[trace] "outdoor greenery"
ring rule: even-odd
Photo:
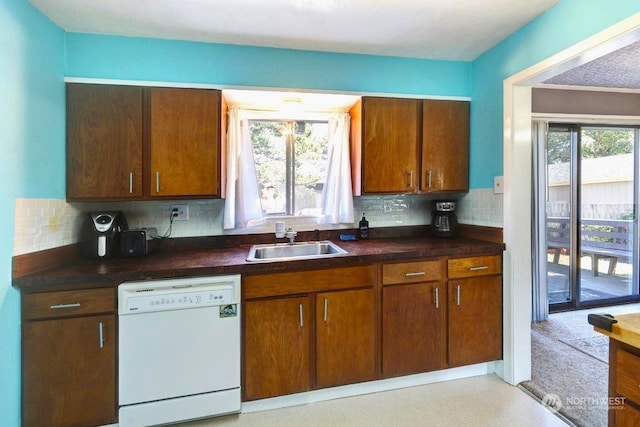
[[[581,154],[582,158],[593,158],[606,157],[621,154],[633,153],[634,148],[633,141],[633,131],[621,131],[620,129],[592,128],[582,128],[581,145]],[[548,133],[547,148],[547,160],[549,164],[564,163],[570,161],[570,151],[571,143],[570,132],[560,132],[555,130]]]
[[[324,183],[327,168],[328,130],[326,122],[262,121],[253,120],[249,122],[258,183],[262,193],[263,210],[268,214],[313,214],[317,207],[316,198]],[[287,183],[287,161],[293,162],[288,166],[293,166],[292,183]],[[295,189],[295,196],[286,193],[291,184]],[[287,212],[287,199],[292,208]],[[291,145],[288,158],[287,152]]]

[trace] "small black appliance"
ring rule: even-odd
[[[157,237],[157,228],[140,228],[142,229],[126,230],[121,233],[121,255],[126,257],[143,256],[147,255],[153,252],[157,249],[159,240]]]
[[[434,204],[434,209],[432,213],[432,220],[431,227],[433,235],[441,237],[453,237],[456,235],[457,227],[457,218],[455,214],[456,205],[456,201],[436,201]]]
[[[83,251],[87,257],[100,259],[110,257],[119,254],[121,249],[121,232],[128,229],[128,227],[126,219],[121,211],[113,211],[109,212],[92,212],[88,213],[88,219],[86,224],[87,234],[83,247]]]

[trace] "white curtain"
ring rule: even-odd
[[[226,164],[227,168],[226,195],[224,218],[224,229],[241,228],[262,223],[263,217],[258,186],[248,121],[244,112],[236,107],[229,110]]]
[[[350,117],[348,113],[336,113],[329,118],[328,153],[328,159],[327,176],[322,195],[321,215],[318,220],[321,223],[354,223],[354,215],[349,145],[350,127]]]

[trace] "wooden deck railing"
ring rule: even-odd
[[[598,266],[599,259],[610,259],[608,274],[613,276],[619,259],[629,263],[632,255],[633,239],[633,222],[626,220],[582,219],[581,224],[579,247],[580,253],[591,257],[593,274],[595,276],[599,275]],[[546,225],[547,233],[547,247],[554,254],[553,262],[558,264],[560,255],[569,251],[570,247],[570,235],[569,218],[559,217],[549,217]]]

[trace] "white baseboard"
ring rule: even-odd
[[[461,367],[426,373],[373,381],[323,389],[283,396],[246,402],[242,403],[241,413],[248,413],[281,408],[341,398],[385,391],[452,380],[496,373],[499,362],[489,362]]]

